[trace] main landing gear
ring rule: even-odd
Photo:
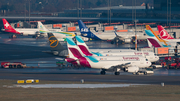
[[[105,75],[107,73],[103,70],[99,73],[101,73],[101,75]]]
[[[100,73],[101,75],[105,75],[106,73],[105,69],[104,71],[103,69]],[[116,72],[118,71],[114,72],[115,75],[120,75],[120,72]]]

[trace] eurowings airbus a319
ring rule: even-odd
[[[146,58],[138,56],[105,56],[88,56],[84,55],[77,45],[76,45],[72,39],[73,38],[67,38],[67,44],[68,48],[69,58],[65,58],[65,61],[69,62],[73,64],[82,66],[91,68],[100,69],[101,69],[101,72],[100,72],[103,76],[106,72],[107,71],[111,71],[115,73],[115,75],[119,75],[121,73],[118,71],[123,70],[127,72],[137,73],[139,70],[139,68],[146,68],[150,66],[151,64],[151,62],[146,59]]]
[[[72,39],[73,38],[67,38],[68,51],[64,48],[54,36],[52,33],[48,33],[49,41],[52,53],[55,55],[57,55],[63,58],[65,58],[66,61],[71,63],[75,65],[78,65],[91,68],[102,69],[101,74],[105,74],[107,70],[108,71],[111,71],[115,73],[115,75],[119,75],[120,74],[119,71],[122,70],[126,72],[130,72],[135,73],[139,71],[139,68],[145,68],[150,66],[151,64],[152,63],[145,58],[140,56],[88,56],[84,55],[77,45],[76,45]]]
[[[90,50],[86,44],[85,43],[80,36],[75,36],[76,38],[76,42],[79,47],[83,53],[87,56],[120,56],[124,55],[137,56],[142,56],[146,58],[151,62],[155,62],[159,60],[159,57],[157,56],[152,52],[135,51],[134,52],[132,51],[127,51],[129,50],[125,51],[121,51],[123,52],[118,51],[114,51],[104,52],[106,51],[102,52],[103,51],[96,52],[90,51]]]

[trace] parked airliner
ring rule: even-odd
[[[160,25],[157,26],[160,36],[160,38],[169,42],[175,42],[180,43],[180,39],[176,39],[172,37],[171,38],[171,34],[170,36],[169,33]]]
[[[115,40],[115,42],[120,41],[126,43],[131,43],[133,37],[135,37],[135,33],[133,32],[120,32],[116,34],[115,32],[99,32],[101,33],[97,32],[91,32],[81,20],[78,20],[79,27],[81,34],[81,36],[91,38],[97,40],[111,40],[112,44]],[[144,36],[144,33],[138,33],[137,36],[138,39],[146,39],[146,36]]]
[[[134,52],[132,51],[127,51],[129,50],[125,51],[121,51],[123,52],[118,51],[114,51],[104,52],[101,51],[97,52],[90,51],[90,50],[86,44],[85,43],[80,36],[76,36],[76,42],[79,47],[83,53],[87,56],[120,56],[124,55],[139,56],[143,56],[149,60],[149,61],[154,62],[158,61],[159,59],[159,57],[157,56],[152,52],[135,51]]]
[[[121,73],[118,71],[123,70],[128,72],[137,73],[139,70],[139,68],[146,68],[150,66],[151,64],[151,62],[146,59],[146,58],[138,56],[125,56],[127,55],[121,56],[85,56],[80,49],[74,42],[72,39],[73,38],[66,38],[67,40],[67,44],[68,48],[69,58],[66,58],[65,61],[70,62],[70,63],[86,67],[98,69],[101,69],[101,72],[100,72],[103,76],[106,72],[107,71],[111,71],[115,73],[115,75],[119,75]]]
[[[47,37],[47,33],[50,32],[48,33],[53,33],[54,36],[59,40],[63,40],[63,42],[66,38],[67,37],[75,37],[75,33],[71,32],[61,32],[63,31],[58,32],[53,30],[49,30],[40,22],[38,22],[38,24],[39,32],[45,36],[43,37]]]
[[[38,28],[14,28],[9,24],[7,20],[3,18],[2,20],[3,22],[4,29],[1,30],[7,32],[8,32],[21,35],[28,36],[28,35],[32,36],[36,36],[38,34],[39,30]]]

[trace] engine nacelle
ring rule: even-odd
[[[129,38],[127,38],[123,40],[125,41],[123,42],[127,43],[131,43],[131,39]]]
[[[51,52],[54,54],[52,55],[59,55],[59,53],[60,52],[56,51]]]
[[[131,67],[128,67],[124,68],[124,71],[127,72],[134,73],[139,71],[139,67],[135,66]]]

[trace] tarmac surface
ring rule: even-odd
[[[99,82],[113,82],[124,83],[145,84],[159,84],[159,85],[163,82],[166,86],[166,84],[171,85],[180,85],[180,80],[179,78],[180,74],[180,70],[155,69],[154,74],[144,75],[134,75],[130,73],[122,72],[121,72],[119,76],[115,76],[112,72],[107,72],[107,75],[100,75],[100,70],[94,69],[85,68],[77,69],[61,69],[57,67],[56,63],[58,60],[54,59],[58,57],[42,52],[44,51],[50,51],[50,46],[49,48],[47,40],[46,38],[40,39],[34,39],[30,37],[22,37],[20,36],[16,39],[9,39],[9,35],[4,34],[0,34],[0,62],[4,61],[17,62],[21,62],[25,63],[29,66],[39,66],[39,68],[35,68],[15,69],[0,69],[0,79],[8,79],[19,80],[24,79],[22,80],[29,79],[49,80],[58,81],[79,81],[84,78],[84,81]],[[132,47],[134,46],[130,44],[122,45],[113,45],[107,42],[104,42],[97,41],[93,42],[87,42],[87,45],[91,48],[127,48]],[[142,47],[148,45],[146,44],[141,44]],[[66,46],[66,44],[64,41],[63,45]],[[96,44],[96,46],[93,45]]]

